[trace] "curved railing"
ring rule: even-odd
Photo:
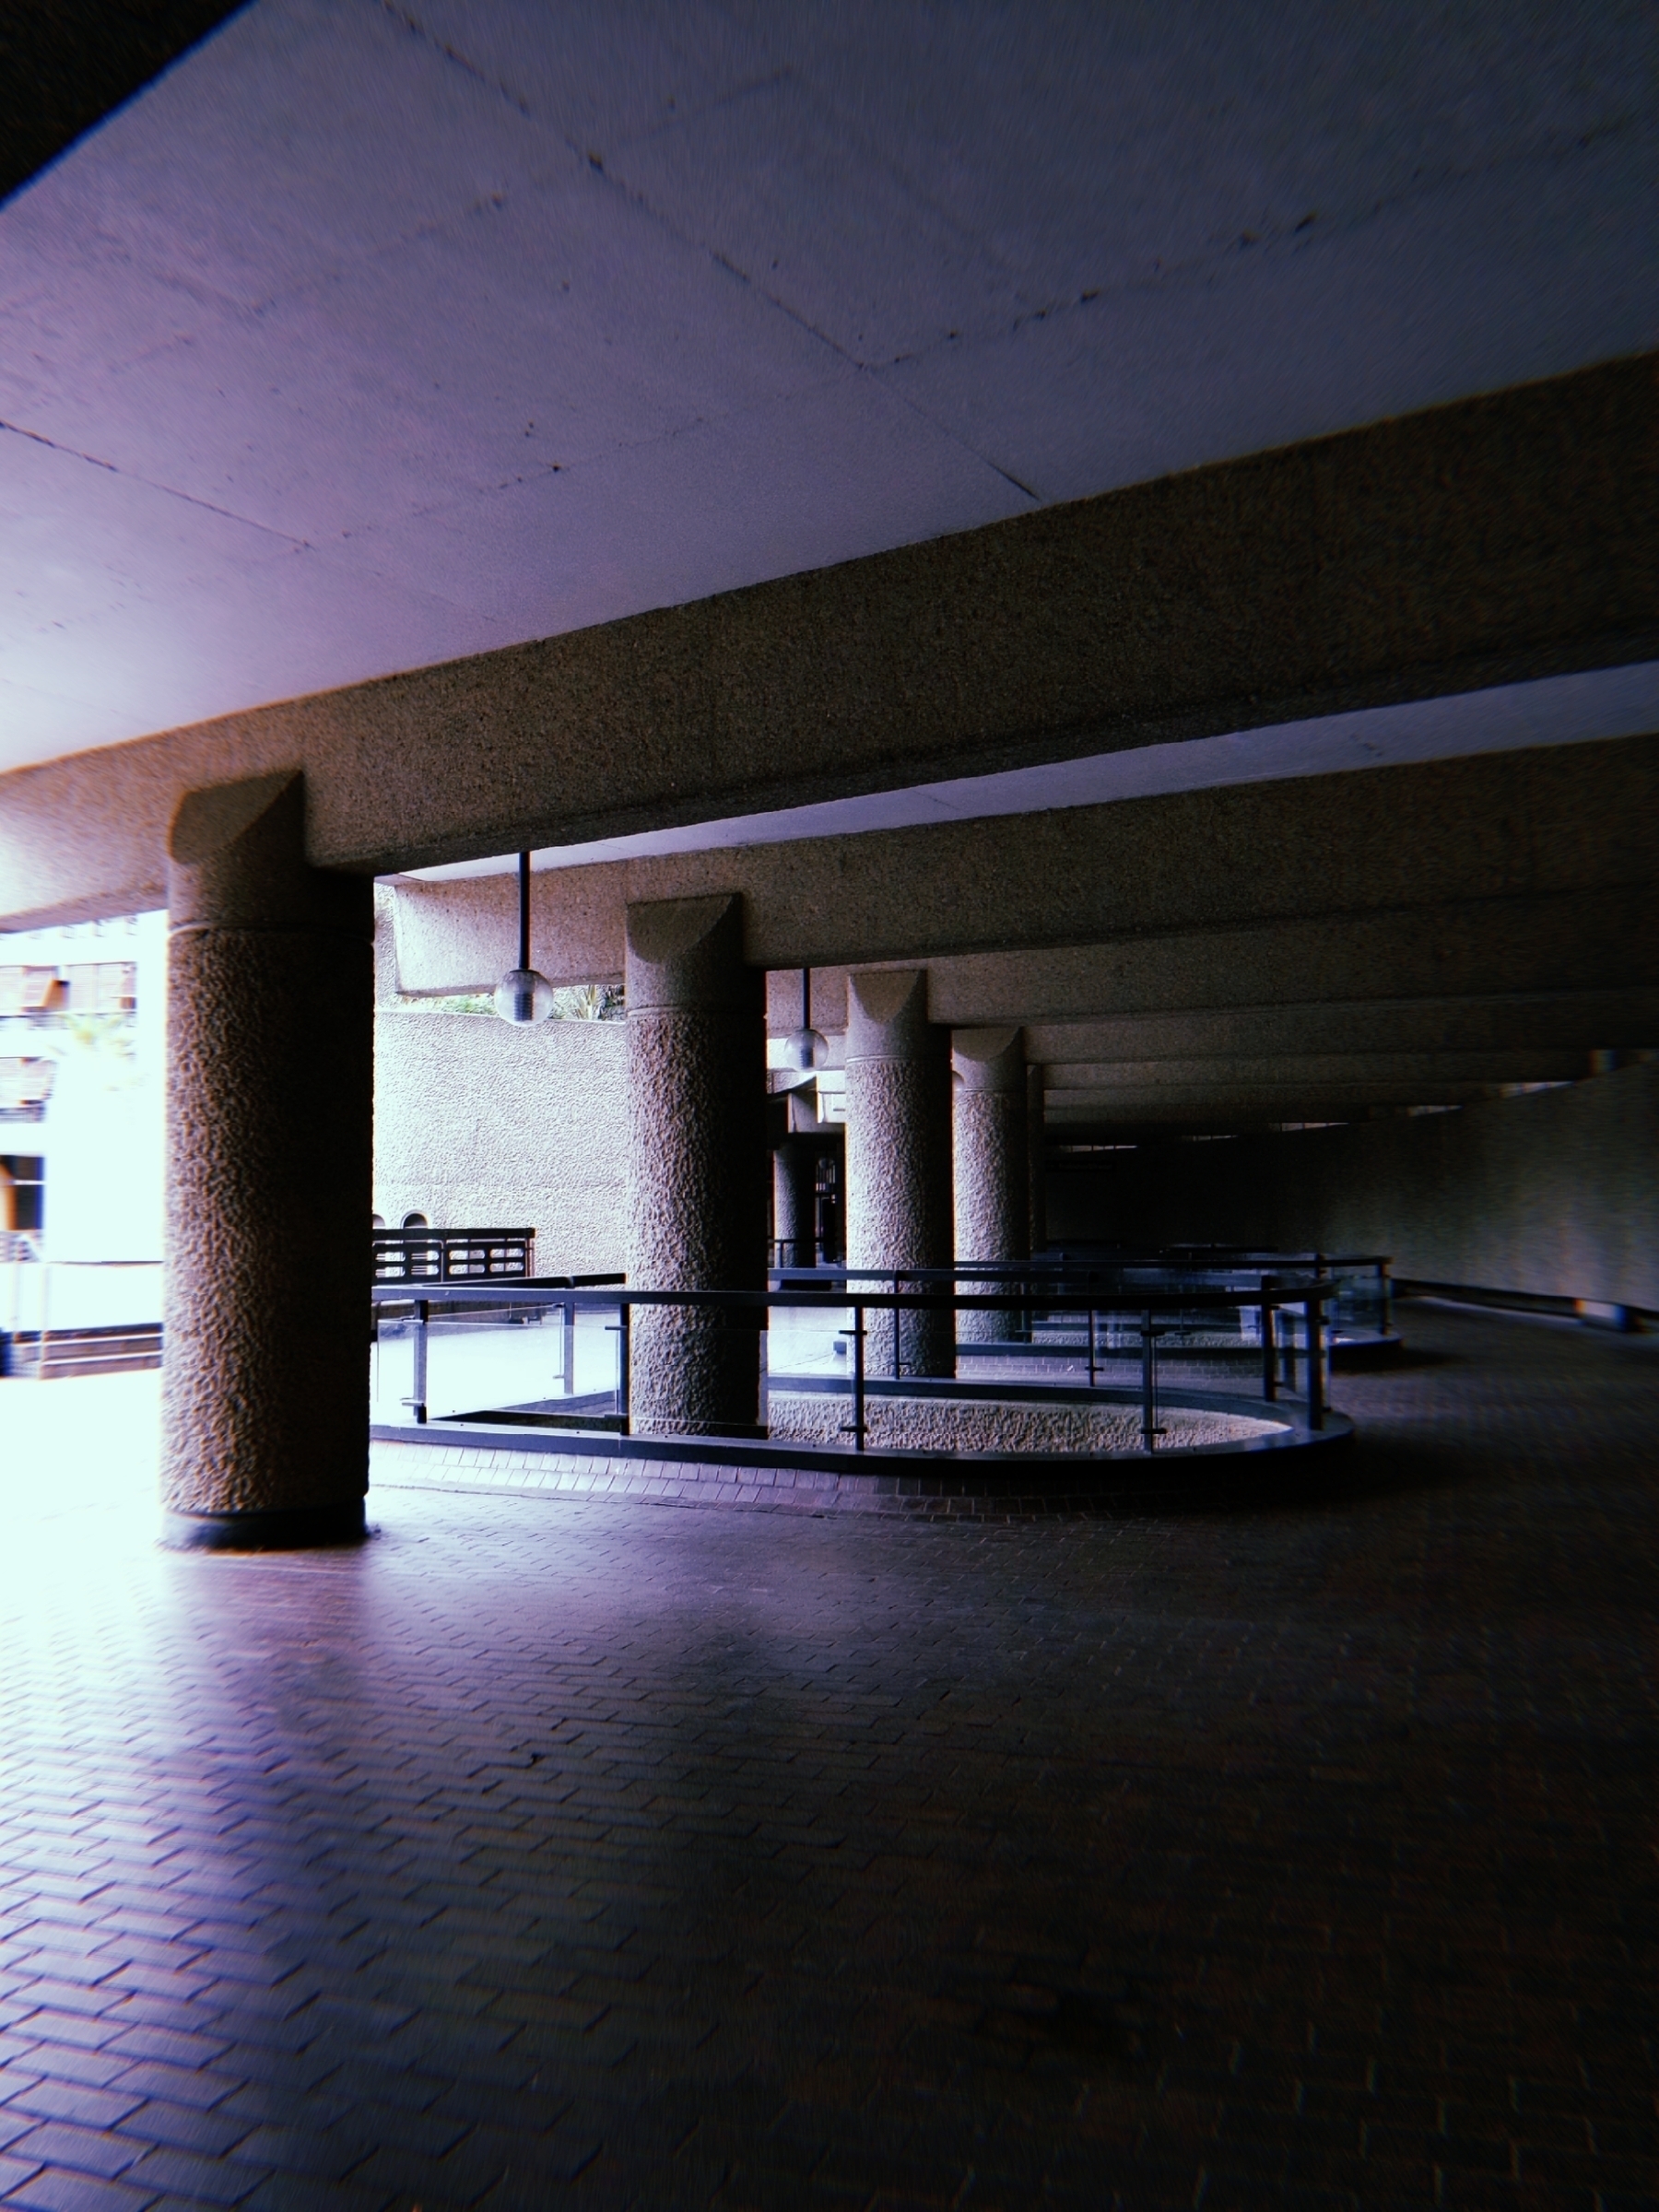
[[[969,1292],[933,1280],[896,1288],[869,1288],[843,1270],[816,1283],[783,1281],[762,1290],[665,1290],[549,1283],[375,1285],[376,1394],[384,1427],[429,1426],[432,1419],[630,1433],[629,1336],[634,1310],[653,1306],[755,1316],[758,1327],[778,1335],[778,1317],[820,1316],[846,1348],[844,1379],[830,1369],[812,1379],[851,1396],[850,1449],[867,1450],[870,1394],[914,1385],[949,1390],[945,1378],[872,1374],[867,1358],[873,1317],[1006,1312],[1010,1288]],[[1072,1341],[1057,1347],[1027,1343],[1033,1358],[1059,1350],[1077,1371],[1068,1391],[1125,1393],[1110,1371],[1129,1365],[1140,1405],[1142,1448],[1156,1449],[1161,1368],[1219,1349],[1251,1365],[1261,1402],[1298,1401],[1298,1420],[1314,1433],[1324,1427],[1328,1363],[1325,1310],[1336,1292],[1330,1277],[1258,1273],[1246,1281],[1220,1284],[1201,1269],[1174,1288],[1125,1283],[1042,1288],[1034,1306],[1042,1328],[1063,1330]],[[433,1350],[462,1351],[470,1334],[476,1359],[457,1361],[441,1392],[433,1390]],[[406,1392],[377,1371],[393,1345],[407,1349]],[[537,1371],[549,1387],[534,1399],[488,1385]],[[1233,1332],[1226,1347],[1185,1342],[1221,1321]],[[525,1358],[525,1333],[543,1335],[553,1320],[557,1356],[540,1344]],[[985,1355],[986,1346],[959,1344],[958,1367]],[[774,1388],[786,1373],[769,1359],[767,1383]],[[398,1420],[383,1421],[388,1399],[404,1410]],[[901,1331],[889,1323],[886,1342],[898,1346]],[[982,1279],[987,1269],[961,1270]]]
[[[1173,1246],[1047,1253],[1021,1263],[958,1263],[948,1267],[852,1269],[840,1265],[807,1267],[773,1266],[768,1278],[777,1285],[854,1281],[894,1288],[932,1285],[1006,1287],[1028,1313],[1055,1291],[1122,1290],[1135,1283],[1149,1288],[1181,1288],[1201,1283],[1250,1285],[1270,1276],[1306,1275],[1330,1278],[1335,1286],[1328,1318],[1338,1337],[1350,1342],[1394,1339],[1392,1258],[1382,1254],[1215,1246]]]

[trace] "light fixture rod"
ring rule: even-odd
[[[518,968],[522,971],[530,969],[530,852],[521,852],[518,857],[519,925]]]
[[[801,1026],[804,1030],[811,1028],[810,994],[811,985],[811,969],[805,966],[801,971],[801,986],[802,999]]]

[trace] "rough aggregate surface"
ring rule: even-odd
[[[764,1147],[764,1022],[758,978],[752,1012],[634,1007],[628,1016],[628,1274],[630,1287],[648,1289],[761,1289],[765,1285],[767,1155]],[[642,1432],[706,1433],[755,1426],[759,1417],[759,1332],[722,1315],[685,1309],[640,1307],[631,1314],[631,1404]]]
[[[848,1059],[846,1076],[846,1259],[852,1268],[949,1266],[953,1251],[951,1098],[949,1064],[942,1053],[935,1059]],[[955,1328],[950,1313],[923,1311],[899,1315],[900,1357],[907,1371],[949,1375],[954,1366]],[[866,1317],[873,1365],[891,1368],[893,1318],[877,1311]]]
[[[1020,1263],[1030,1257],[1030,1169],[1028,1156],[1028,1100],[1023,1077],[1018,1093],[959,1088],[953,1104],[955,1253],[963,1259]],[[1008,1322],[1018,1309],[982,1309],[960,1313],[956,1333],[961,1341],[992,1341],[1009,1334]],[[962,1288],[984,1293],[995,1286],[989,1282],[961,1284]]]
[[[163,1393],[168,1494],[173,1510],[191,1513],[349,1507],[360,1500],[368,1480],[368,1421],[362,1378],[363,1311],[368,1285],[373,1030],[371,950],[369,942],[319,932],[216,929],[175,934],[169,942],[169,1074]]]
[[[880,1447],[973,1452],[1048,1453],[1142,1452],[1140,1407],[1133,1405],[1050,1405],[965,1399],[871,1395],[865,1400],[868,1441]],[[774,1389],[769,1393],[770,1432],[774,1440],[836,1442],[850,1415],[850,1398],[841,1394],[787,1394]],[[1159,1406],[1159,1450],[1172,1451],[1242,1441],[1283,1428],[1285,1423],[1205,1410]]]

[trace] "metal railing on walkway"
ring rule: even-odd
[[[406,1420],[426,1427],[441,1406],[443,1419],[631,1432],[630,1334],[635,1310],[660,1308],[747,1318],[758,1330],[777,1333],[776,1316],[820,1316],[844,1348],[846,1372],[818,1372],[814,1382],[850,1394],[852,1418],[843,1430],[857,1453],[868,1449],[870,1394],[900,1388],[907,1380],[896,1357],[891,1376],[873,1376],[867,1358],[871,1316],[1006,1312],[1012,1284],[972,1293],[937,1283],[875,1289],[838,1270],[830,1283],[783,1282],[763,1290],[663,1290],[566,1283],[430,1284],[374,1286],[375,1346],[407,1345],[407,1391],[377,1385],[377,1399],[406,1408]],[[1227,1353],[1250,1366],[1262,1402],[1297,1399],[1308,1429],[1322,1430],[1327,1398],[1328,1343],[1324,1313],[1336,1290],[1330,1277],[1262,1272],[1245,1282],[1186,1281],[1180,1286],[1031,1287],[1043,1325],[1065,1328],[1072,1341],[1057,1348],[1077,1371],[1071,1390],[1107,1389],[1109,1369],[1131,1362],[1144,1451],[1157,1448],[1161,1368],[1211,1347],[1182,1341],[1227,1326]],[[526,1329],[546,1330],[550,1320],[559,1352],[528,1362],[548,1387],[535,1397],[511,1398],[525,1379]],[[441,1399],[432,1391],[432,1353],[438,1342],[463,1353],[461,1357]],[[928,1375],[911,1379],[947,1393],[948,1380]],[[985,1347],[959,1345],[959,1359],[972,1360]],[[897,1346],[902,1333],[890,1325],[886,1338]],[[782,1379],[769,1359],[768,1383]],[[981,1279],[991,1270],[962,1270]]]
[[[161,1359],[161,1265],[158,1261],[85,1261],[43,1259],[18,1236],[0,1270],[0,1377],[46,1380],[156,1368]]]
[[[1308,1276],[1331,1280],[1335,1287],[1327,1318],[1334,1333],[1347,1338],[1394,1336],[1392,1261],[1385,1255],[1232,1248],[1176,1246],[1150,1251],[1124,1250],[1049,1253],[1020,1263],[961,1263],[937,1268],[850,1268],[841,1264],[802,1267],[773,1265],[768,1278],[775,1284],[866,1284],[894,1291],[906,1288],[946,1287],[1006,1289],[1018,1316],[1007,1348],[1025,1348],[1046,1300],[1058,1293],[1124,1296],[1135,1288],[1250,1288],[1272,1277]]]

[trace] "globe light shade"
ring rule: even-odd
[[[803,1027],[792,1034],[785,1042],[786,1065],[806,1072],[821,1068],[827,1064],[829,1049],[825,1037],[812,1027]]]
[[[518,968],[507,972],[497,986],[494,995],[495,1011],[503,1019],[514,1025],[528,1025],[547,1018],[553,1011],[554,991],[547,980],[533,969]]]

